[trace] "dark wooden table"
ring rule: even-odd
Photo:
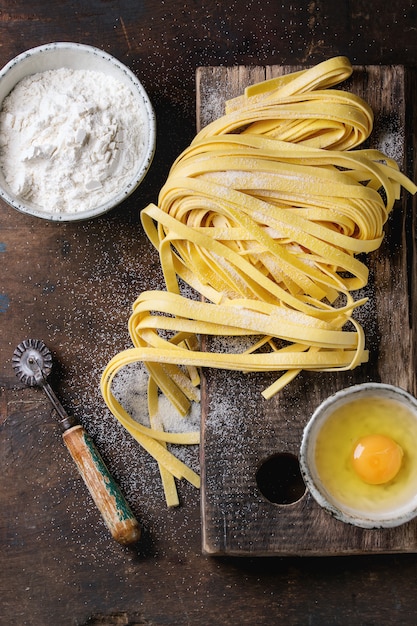
[[[112,356],[130,344],[126,326],[132,302],[142,290],[162,286],[158,260],[141,230],[139,215],[141,208],[155,200],[172,162],[195,134],[195,68],[205,65],[307,65],[343,53],[355,64],[398,64],[414,69],[417,59],[417,8],[414,2],[302,2],[253,2],[131,1],[35,2],[0,0],[0,66],[25,49],[51,41],[70,40],[94,45],[116,56],[136,73],[150,95],[158,119],[157,154],[145,182],[131,198],[104,218],[77,224],[55,224],[27,217],[0,203],[0,570],[0,624],[10,626],[165,624],[171,626],[203,624],[415,624],[417,620],[416,555],[410,554],[313,558],[216,558],[202,555],[199,492],[186,484],[180,484],[181,507],[170,510],[165,507],[155,464],[132,441],[106,409],[97,387],[102,370]],[[24,388],[15,377],[10,360],[14,347],[27,336],[41,337],[52,350],[56,364],[51,381],[66,408],[87,427],[145,530],[140,545],[126,549],[111,540],[62,443],[56,421],[41,391]]]

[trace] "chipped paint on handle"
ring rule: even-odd
[[[81,475],[89,490],[91,495],[114,539],[125,546],[138,540],[140,536],[140,527],[118,485],[108,470],[100,454],[96,448],[92,440],[81,425],[77,425],[63,432],[63,439],[75,462]]]

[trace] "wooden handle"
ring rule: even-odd
[[[109,472],[101,456],[97,450],[92,440],[81,425],[77,425],[63,432],[63,439],[74,460],[83,479],[89,490],[91,495],[114,539],[124,545],[131,544],[140,538],[141,531],[139,525],[118,486]]]

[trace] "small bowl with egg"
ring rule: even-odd
[[[132,71],[113,56],[93,46],[69,42],[55,42],[30,49],[11,60],[0,71],[0,197],[15,209],[33,216],[55,221],[76,221],[90,219],[106,213],[133,193],[143,180],[149,169],[155,152],[156,136],[156,123],[153,108],[145,89]]]
[[[339,391],[322,402],[315,411],[304,429],[300,451],[300,469],[307,487],[315,500],[338,520],[364,528],[387,528],[400,526],[417,516],[417,400],[405,390],[388,384],[378,383],[363,383]]]

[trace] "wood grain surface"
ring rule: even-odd
[[[203,480],[202,500],[203,550],[209,554],[262,555],[326,555],[417,551],[417,520],[393,529],[363,530],[336,520],[319,507],[307,491],[301,492],[290,503],[280,504],[265,497],[265,487],[257,478],[258,469],[275,455],[290,455],[297,460],[303,428],[316,406],[330,394],[344,387],[366,381],[392,383],[415,393],[415,340],[410,322],[412,315],[410,285],[412,216],[409,195],[404,191],[386,225],[386,236],[381,248],[364,259],[370,269],[370,280],[362,295],[368,296],[368,303],[355,314],[364,326],[370,355],[369,363],[347,373],[303,373],[270,401],[263,400],[261,393],[277,376],[207,371],[204,385],[202,462]],[[406,80],[403,66],[356,67],[352,78],[343,87],[363,97],[371,106],[375,115],[374,129],[369,145],[382,150],[406,168]],[[242,93],[246,86],[263,79],[295,71],[301,67],[201,68],[197,74],[197,110],[203,126],[224,100]],[[270,475],[269,482],[285,483],[285,477]],[[281,471],[293,471],[283,464]]]

